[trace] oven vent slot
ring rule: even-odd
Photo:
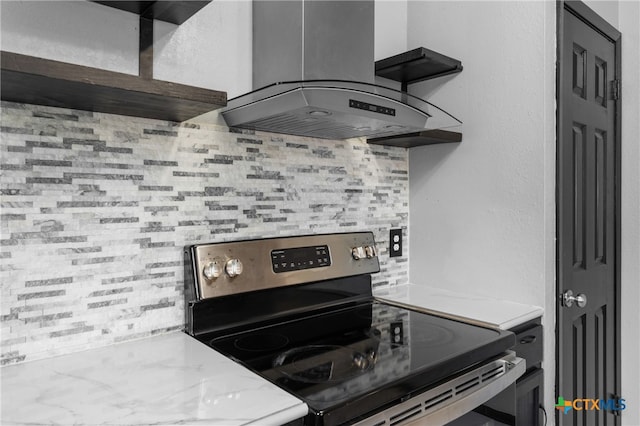
[[[422,413],[422,409],[421,404],[417,404],[410,408],[389,418],[390,426],[394,426],[402,423],[402,422]]]
[[[448,390],[438,395],[429,399],[424,402],[425,406],[425,408],[424,406],[425,411],[453,397],[453,393],[452,390]]]
[[[482,375],[482,381],[484,382],[493,378],[501,374],[504,370],[504,366],[500,364],[500,366],[493,369],[483,374]]]
[[[475,377],[455,387],[455,391],[456,395],[460,394],[479,385],[480,383],[480,377]]]

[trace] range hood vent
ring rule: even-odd
[[[253,0],[253,85],[256,90],[228,101],[228,107],[221,112],[228,126],[278,133],[329,139],[345,139],[355,137],[379,138],[434,129],[458,127],[462,123],[454,117],[424,100],[400,91],[374,84],[374,1],[343,1],[301,0],[285,1]]]

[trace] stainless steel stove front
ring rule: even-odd
[[[369,232],[333,234],[274,238],[248,241],[197,245],[190,248],[193,270],[191,271],[196,285],[196,299],[205,299],[228,295],[349,276],[379,272],[379,263],[373,234]]]

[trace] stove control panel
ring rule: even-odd
[[[271,251],[272,269],[274,273],[279,273],[307,269],[330,266],[331,264],[331,257],[328,245],[321,245],[317,246],[290,248]]]
[[[198,299],[203,299],[279,287],[378,272],[380,268],[374,239],[372,232],[324,234],[201,244],[190,246],[186,248],[191,264],[189,268],[191,277],[195,291],[194,296]]]

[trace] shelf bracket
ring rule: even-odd
[[[139,19],[139,77],[148,80],[153,79],[153,53],[154,31],[154,19],[146,18],[141,15]]]

